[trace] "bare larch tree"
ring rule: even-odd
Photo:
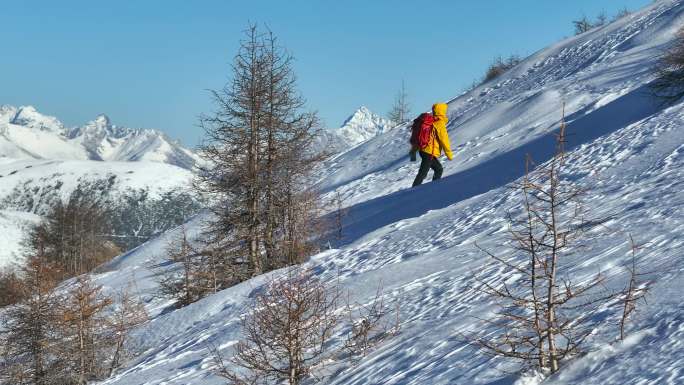
[[[213,210],[214,218],[210,224],[211,242],[221,245],[240,281],[282,265],[293,244],[285,239],[292,224],[299,219],[291,215],[293,208],[310,211],[309,206],[300,205],[301,199],[311,193],[307,176],[320,159],[309,147],[317,129],[318,121],[315,114],[302,112],[304,101],[295,89],[296,81],[292,68],[292,57],[280,46],[272,33],[261,34],[255,26],[250,26],[232,65],[234,79],[221,90],[212,91],[217,108],[214,113],[200,120],[208,138],[200,150],[211,166],[201,169],[196,185],[203,192],[213,197]]]
[[[591,333],[591,316],[601,304],[615,298],[616,293],[606,293],[603,289],[604,277],[599,273],[578,283],[559,273],[561,266],[566,268],[571,256],[579,252],[587,229],[601,221],[587,221],[585,209],[580,198],[584,193],[583,189],[563,177],[563,169],[566,162],[565,149],[566,127],[563,120],[557,136],[556,154],[547,162],[531,171],[532,161],[528,158],[527,163],[528,171],[522,180],[511,186],[523,196],[519,212],[508,214],[510,242],[514,253],[507,257],[495,255],[483,249],[494,261],[521,277],[511,283],[497,283],[481,282],[481,290],[497,301],[497,310],[494,316],[483,320],[485,324],[501,330],[500,334],[490,338],[469,338],[487,353],[520,360],[528,367],[535,367],[552,372],[559,371],[561,362],[581,352],[581,345]]]
[[[173,299],[177,308],[186,306],[200,299],[209,293],[214,291],[216,285],[213,279],[219,268],[206,261],[204,256],[190,244],[185,227],[181,226],[179,234],[166,246],[166,252],[170,261],[177,263],[176,268],[168,268],[164,266],[159,281],[159,291],[164,296]]]
[[[594,27],[593,24],[586,15],[583,15],[580,19],[572,21],[575,28],[575,35],[579,35],[586,32],[590,30]]]
[[[111,376],[114,370],[118,368],[127,354],[126,343],[131,330],[147,321],[149,317],[144,305],[131,294],[131,284],[129,287],[118,293],[115,308],[111,315],[107,319],[107,324],[108,334],[106,340],[113,347],[113,351],[109,365],[107,376]]]
[[[91,380],[104,378],[108,372],[105,365],[105,358],[108,353],[109,344],[105,344],[107,320],[105,311],[113,302],[111,298],[102,294],[102,287],[94,284],[88,274],[78,277],[71,287],[61,298],[58,313],[58,323],[61,330],[60,347],[57,355],[64,364],[65,368],[65,378],[69,379],[71,383],[84,384]]]
[[[43,248],[39,247],[28,261],[22,272],[23,279],[24,301],[10,307],[3,317],[5,323],[2,328],[3,364],[0,373],[0,380],[10,384],[49,384],[55,367],[54,356],[59,344],[59,335],[55,326],[57,322],[57,315],[56,310],[58,301],[54,289],[57,282],[58,271],[54,264],[49,263],[45,257]]]
[[[341,320],[337,311],[341,295],[338,285],[325,283],[312,276],[310,272],[295,268],[290,270],[284,277],[276,277],[269,282],[265,292],[256,297],[253,311],[242,319],[243,338],[235,347],[235,353],[230,359],[224,360],[217,348],[213,352],[217,367],[217,373],[234,385],[281,383],[285,381],[291,385],[297,385],[305,378],[311,376],[314,367],[319,367],[329,356],[326,351],[327,343]]]
[[[88,194],[78,190],[72,192],[66,202],[58,200],[45,216],[44,220],[31,229],[26,243],[29,249],[35,250],[39,244],[44,248],[46,259],[57,264],[62,272],[62,279],[71,277],[88,272],[104,262],[119,254],[120,249],[106,237],[112,233],[107,211],[103,208],[101,203]]]
[[[408,102],[408,94],[406,90],[404,81],[402,79],[401,87],[396,96],[394,102],[390,111],[388,114],[389,119],[396,124],[401,124],[406,122],[410,120],[410,106]]]

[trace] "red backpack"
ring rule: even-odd
[[[412,133],[410,143],[414,146],[418,147],[419,149],[427,147],[430,143],[432,137],[434,117],[429,113],[422,113],[413,121],[412,128]]]

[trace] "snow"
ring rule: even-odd
[[[314,256],[305,264],[322,280],[337,278],[354,302],[368,302],[382,284],[387,303],[400,303],[401,333],[379,345],[357,365],[339,361],[333,374],[320,382],[329,385],[382,384],[475,384],[500,385],[573,384],[684,384],[684,264],[684,101],[668,108],[653,103],[645,91],[653,78],[650,70],[659,52],[684,22],[684,1],[661,1],[607,26],[565,40],[532,55],[507,74],[449,102],[449,131],[455,154],[454,162],[446,163],[443,180],[409,189],[418,164],[408,162],[408,133],[401,126],[379,133],[331,160],[320,173],[318,187],[329,196],[340,192],[349,211],[343,227],[344,239],[331,249]],[[497,330],[476,320],[494,310],[492,300],[472,288],[479,280],[492,284],[516,278],[477,249],[475,243],[497,254],[507,254],[505,213],[519,204],[519,196],[506,186],[524,174],[524,156],[530,153],[539,164],[550,158],[564,103],[568,128],[568,178],[589,189],[585,202],[593,217],[608,218],[600,232],[590,232],[587,248],[561,266],[560,274],[581,281],[601,271],[609,277],[608,289],[621,289],[627,275],[622,267],[630,261],[629,234],[645,247],[638,253],[642,266],[656,276],[647,303],[640,304],[625,341],[616,341],[619,306],[601,308],[595,335],[586,343],[591,352],[565,364],[559,374],[546,378],[534,373],[516,374],[508,361],[487,356],[468,344],[462,334],[486,335]],[[208,346],[220,346],[228,356],[233,343],[240,338],[239,318],[251,309],[253,294],[262,289],[267,276],[258,277],[177,310],[156,295],[156,277],[162,270],[174,268],[164,257],[164,248],[181,231],[177,228],[121,256],[105,266],[96,279],[107,290],[114,290],[134,279],[138,296],[146,303],[153,319],[133,332],[134,348],[142,353],[101,384],[224,384],[213,372]],[[197,239],[203,232],[204,213],[185,225],[190,239]]]
[[[366,106],[361,106],[338,128],[323,130],[315,140],[313,148],[324,150],[331,154],[336,154],[345,151],[389,130],[395,127],[396,124],[372,112]]]
[[[44,212],[42,204],[46,203],[48,196],[55,195],[65,201],[81,182],[115,178],[114,190],[121,191],[147,189],[151,197],[166,192],[179,189],[189,189],[194,174],[186,169],[163,163],[142,161],[138,162],[108,162],[85,160],[43,160],[27,159],[19,160],[0,157],[0,203],[18,187],[23,194],[30,194],[35,205],[32,213],[0,210],[0,231],[7,229],[0,237],[0,268],[8,266],[23,259],[21,243],[28,224],[38,222],[40,217],[34,214]]]
[[[120,190],[147,188],[152,195],[190,186],[193,168],[200,160],[197,154],[175,142],[159,131],[148,129],[132,129],[114,125],[106,115],[102,114],[82,127],[66,128],[57,118],[41,114],[32,106],[16,107],[3,104],[0,108],[0,204],[16,188],[21,188],[24,194],[31,194],[37,206],[45,200],[40,198],[57,193],[64,201],[81,181],[116,177],[116,188]],[[22,260],[21,240],[27,225],[38,221],[39,217],[33,214],[13,211],[0,211],[0,229],[8,229],[0,238],[0,269]],[[36,208],[33,213],[41,212]]]
[[[0,210],[0,246],[0,269],[13,266],[23,260],[22,243],[26,231],[29,226],[38,223],[41,218],[37,215],[29,213],[11,210]]]
[[[91,121],[80,127],[66,128],[57,118],[44,115],[31,106],[14,107],[5,105],[0,107],[0,157],[27,159],[92,160],[121,161],[137,161],[141,160],[171,164],[191,170],[200,159],[195,153],[169,138],[160,131],[149,129],[135,129],[118,126],[112,123],[108,116],[101,114]]]

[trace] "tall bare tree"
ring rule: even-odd
[[[299,248],[298,243],[305,244],[314,233],[310,227],[308,233],[304,231],[304,221],[311,221],[313,216],[317,215],[316,192],[310,188],[311,182],[308,178],[312,169],[323,159],[322,155],[309,147],[318,131],[318,117],[312,113],[302,112],[305,106],[305,101],[296,89],[296,77],[292,68],[293,58],[279,44],[273,33],[269,31],[264,37],[267,93],[266,99],[268,108],[266,116],[266,147],[264,185],[265,217],[264,244],[267,269],[279,268],[293,263],[293,248]]]
[[[410,120],[410,106],[408,102],[408,94],[405,87],[405,83],[402,79],[401,87],[396,96],[395,97],[394,103],[387,117],[396,124],[401,124],[406,122]]]
[[[601,289],[605,278],[599,273],[579,283],[575,282],[567,275],[560,275],[561,267],[566,267],[571,256],[579,250],[587,230],[600,220],[588,221],[586,212],[580,198],[584,193],[583,189],[562,177],[566,158],[564,147],[566,135],[564,122],[562,122],[557,138],[556,154],[546,163],[531,171],[532,160],[527,160],[528,171],[522,181],[511,186],[522,194],[521,212],[509,213],[509,235],[514,254],[506,257],[492,254],[483,249],[494,261],[521,277],[512,283],[495,284],[481,281],[481,290],[497,301],[497,310],[494,317],[484,320],[485,324],[495,327],[502,332],[491,338],[472,338],[486,353],[520,360],[527,366],[532,366],[555,372],[559,370],[562,361],[580,353],[582,344],[591,333],[591,317],[599,306],[614,298],[618,293],[606,293]],[[523,260],[517,259],[516,255],[526,256]]]
[[[221,90],[212,92],[217,108],[213,114],[202,117],[201,122],[208,139],[202,147],[202,153],[212,166],[201,170],[196,186],[213,197],[214,220],[210,223],[212,243],[219,243],[242,280],[279,266],[285,252],[280,247],[286,232],[291,202],[307,194],[310,183],[307,177],[313,167],[321,158],[308,149],[319,125],[315,113],[302,112],[305,102],[296,89],[296,80],[292,67],[292,58],[278,43],[272,32],[260,33],[255,25],[249,27],[233,64],[233,80]],[[299,209],[308,210],[300,205]]]
[[[201,118],[200,123],[205,132],[206,141],[201,148],[201,155],[210,162],[210,166],[200,170],[197,187],[214,198],[212,206],[214,219],[211,223],[211,232],[214,240],[225,239],[232,233],[236,241],[227,246],[235,255],[235,262],[249,265],[250,274],[258,274],[263,270],[259,247],[259,202],[261,182],[259,178],[261,159],[260,143],[263,139],[265,114],[265,85],[263,80],[264,64],[261,57],[264,47],[261,36],[254,25],[247,30],[232,66],[233,78],[223,89],[211,91],[217,108],[213,114]]]

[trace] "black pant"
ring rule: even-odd
[[[426,177],[431,168],[434,172],[433,177],[433,181],[440,179],[442,175],[443,168],[438,159],[430,154],[425,153],[422,151],[420,151],[421,162],[419,170],[417,175],[413,183],[413,187],[420,185]]]

